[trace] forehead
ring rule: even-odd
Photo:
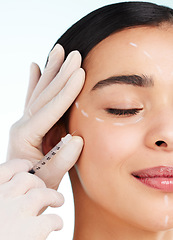
[[[91,81],[95,82],[105,78],[110,77],[110,75],[115,75],[141,73],[145,67],[146,74],[152,74],[155,68],[154,65],[159,67],[165,70],[168,68],[173,68],[173,26],[162,26],[158,27],[138,27],[121,31],[122,32],[115,33],[103,40],[98,44],[91,50],[86,58],[83,63],[83,67],[86,72],[86,77]]]

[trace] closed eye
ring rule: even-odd
[[[108,108],[106,109],[105,109],[107,113],[114,115],[121,116],[129,116],[138,115],[136,114],[140,113],[141,110],[143,110],[143,108],[125,109],[118,109],[112,108]]]

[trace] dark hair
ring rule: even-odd
[[[104,39],[110,35],[128,28],[131,28],[139,26],[158,26],[162,23],[167,22],[173,24],[173,9],[167,7],[161,6],[151,3],[137,1],[139,2],[123,2],[115,4],[108,5],[100,8],[90,13],[77,22],[68,29],[57,41],[53,47],[58,43],[59,43],[64,47],[65,51],[65,58],[72,50],[78,50],[82,56],[83,61],[91,49]],[[68,130],[69,109],[62,117],[59,121],[65,125],[67,132]]]
[[[122,3],[113,4],[102,7],[90,13],[77,22],[73,25],[58,39],[56,43],[60,43],[64,47],[66,56],[73,50],[78,50],[81,54],[83,59],[85,58],[91,49],[101,41],[110,35],[116,32],[121,31],[127,28],[130,28],[138,26],[157,26],[162,23],[165,22],[173,23],[173,9],[163,6],[157,5],[152,3],[144,2],[120,2]]]

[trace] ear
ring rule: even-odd
[[[43,154],[45,154],[49,152],[61,139],[63,137],[67,134],[65,128],[64,124],[58,122],[58,123],[55,124],[48,132],[43,138],[42,144],[42,148]]]

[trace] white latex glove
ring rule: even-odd
[[[32,166],[31,162],[27,160],[16,159],[0,165],[0,239],[5,240],[45,240],[49,234],[53,231],[61,229],[63,224],[61,218],[54,214],[48,214],[38,215],[39,211],[43,208],[49,206],[54,207],[58,207],[62,205],[64,201],[63,196],[55,190],[47,188],[44,182],[38,177],[27,172]]]
[[[9,160],[17,158],[30,160],[34,164],[43,158],[42,147],[42,139],[49,130],[60,118],[66,111],[80,92],[83,86],[85,77],[85,73],[81,67],[81,55],[77,50],[70,53],[64,63],[64,50],[61,45],[57,44],[50,54],[48,63],[42,75],[37,64],[33,63],[31,66],[30,75],[30,79],[26,101],[24,114],[21,119],[14,124],[10,130],[9,145],[7,155],[7,160]],[[62,148],[57,155],[56,154],[49,164],[40,170],[37,175],[44,181],[47,187],[57,189],[60,182],[64,174],[74,165],[78,158],[82,149],[83,143],[82,137],[74,136],[67,145]]]

